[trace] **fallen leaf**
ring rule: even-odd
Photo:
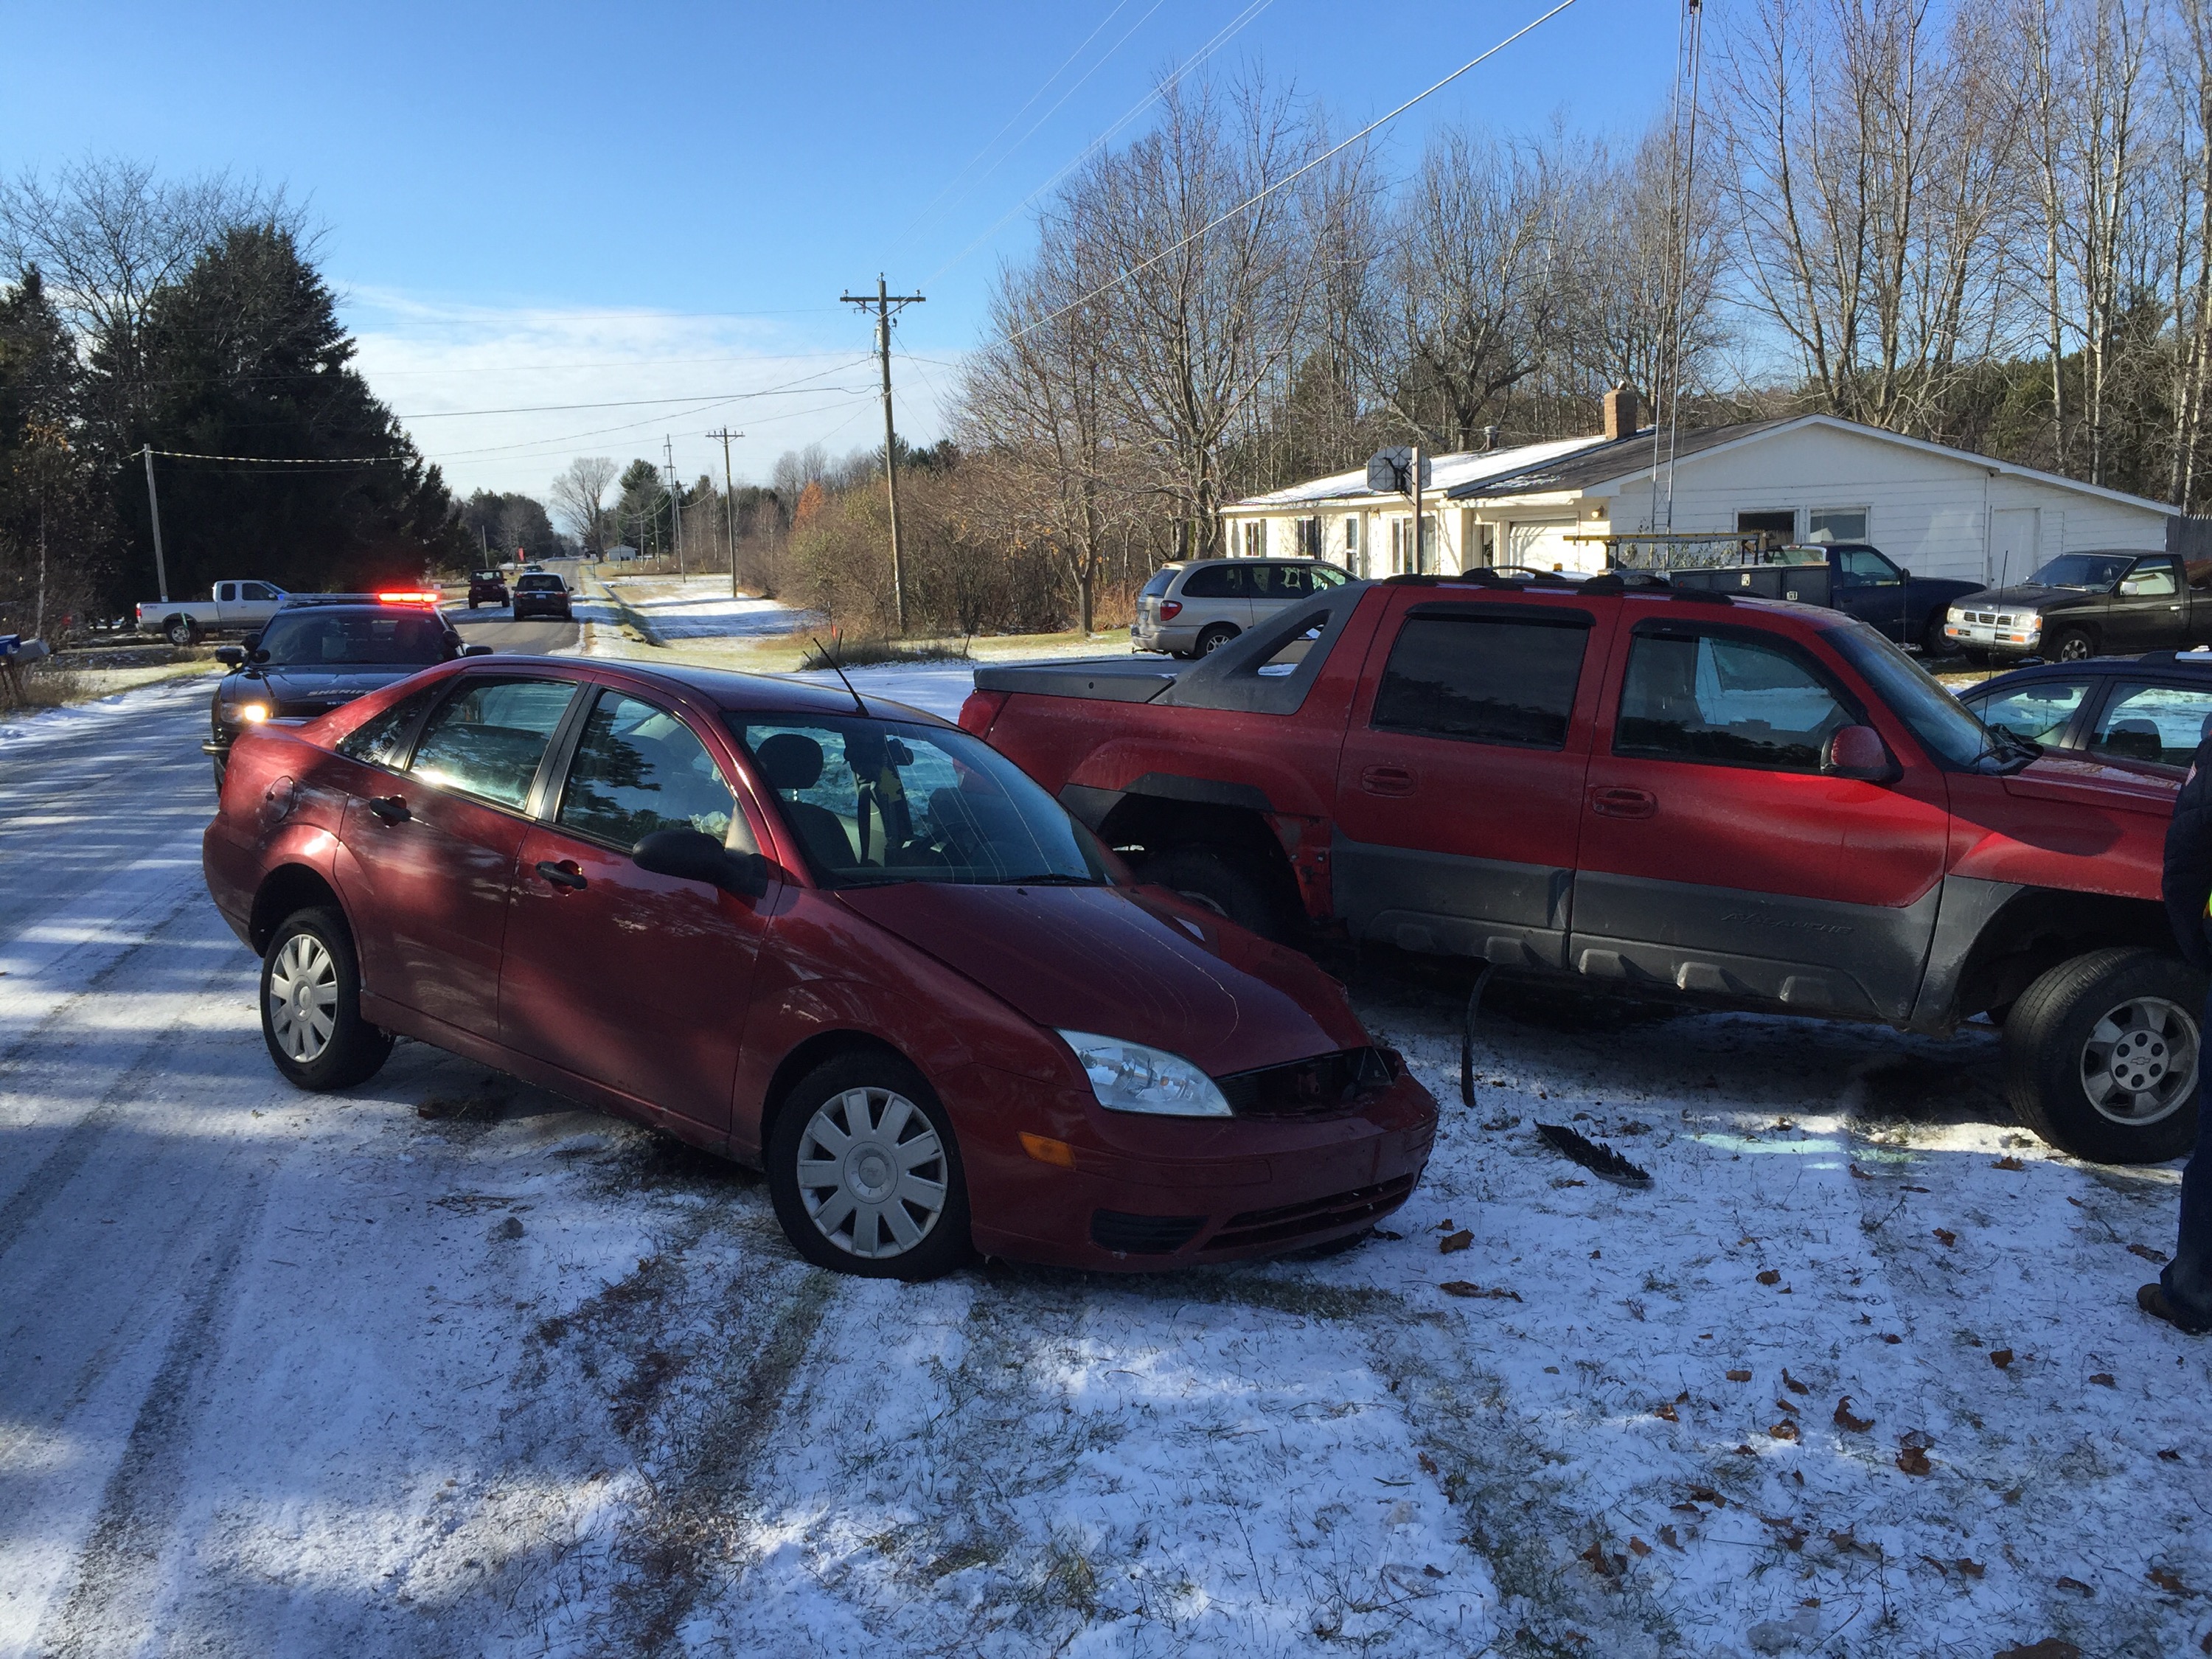
[[[1954,1564],[1962,1575],[1978,1579],[1985,1577],[1985,1565],[1964,1558],[1959,1558]]]
[[[1864,1181],[1870,1181],[1874,1178],[1854,1164],[1849,1167],[1849,1173],[1851,1178]]]
[[[1792,1377],[1784,1366],[1781,1373],[1784,1384],[1790,1391],[1801,1395],[1808,1395],[1811,1391],[1808,1386]]]
[[[1747,1443],[1741,1443],[1733,1449],[1732,1455],[1745,1456],[1756,1456],[1755,1449]]]
[[[1925,1194],[1929,1193],[1931,1189],[1919,1185],[1902,1185],[1900,1190],[1913,1193]]]
[[[1447,1294],[1460,1297],[1491,1299],[1510,1299],[1517,1303],[1522,1300],[1516,1291],[1502,1287],[1484,1288],[1469,1281],[1455,1280],[1441,1282],[1438,1288]]]
[[[2024,1170],[2026,1166],[2018,1158],[2008,1155],[1998,1159],[1990,1166],[1994,1169],[2015,1172]]]
[[[2161,1266],[2168,1261],[2169,1258],[2166,1254],[2153,1248],[2139,1243],[2130,1243],[2126,1247],[2129,1252],[2142,1259]]]
[[[1639,1558],[1650,1555],[1652,1552],[1651,1547],[1638,1537],[1632,1535],[1629,1541],[1629,1549]]]
[[[1915,1445],[1907,1445],[1900,1448],[1895,1459],[1896,1466],[1899,1470],[1910,1475],[1924,1476],[1932,1473],[1931,1465],[1924,1449]]]
[[[2111,1388],[2117,1388],[2115,1376],[2110,1373],[2100,1372],[2093,1375],[2087,1379],[2090,1383]]]
[[[2069,1194],[2067,1201],[2076,1207],[2088,1207],[2082,1200]]]
[[[1852,1432],[1863,1433],[1869,1431],[1874,1425],[1874,1419],[1858,1418],[1850,1412],[1851,1396],[1846,1395],[1840,1399],[1835,1409],[1832,1419],[1837,1425]]]
[[[1439,1253],[1448,1254],[1468,1250],[1474,1243],[1471,1231],[1462,1230],[1448,1234],[1439,1240]]]
[[[1679,1552],[1682,1549],[1676,1530],[1672,1525],[1665,1525],[1657,1529],[1656,1536],[1662,1544]]]
[[[2194,1595],[2177,1574],[2168,1568],[2154,1566],[2146,1572],[2145,1577],[2155,1586],[2171,1594],[2185,1597]]]
[[[1676,1395],[1674,1404],[1680,1405],[1690,1403],[1691,1398],[1689,1391],[1686,1389]]]
[[[2000,1348],[1990,1352],[1989,1357],[1995,1366],[2001,1370],[2008,1368],[2014,1358],[2014,1351],[2008,1348]]]
[[[1883,1333],[1880,1338],[1887,1344],[1894,1345],[1901,1344],[1904,1339],[1899,1334]]]
[[[1433,1476],[1438,1473],[1438,1466],[1430,1455],[1424,1452],[1419,1455],[1418,1459],[1419,1465],[1425,1474]]]
[[[1580,1557],[1601,1576],[1609,1578],[1617,1577],[1626,1566],[1626,1557],[1607,1556],[1601,1540],[1594,1540],[1589,1548],[1580,1553]]]
[[[1725,1508],[1726,1499],[1715,1489],[1703,1486],[1693,1486],[1689,1490],[1688,1496],[1693,1500],[1711,1504],[1717,1508]]]
[[[1788,1414],[1794,1416],[1798,1414],[1800,1409],[1790,1401],[1778,1399],[1774,1402],[1778,1408]]]
[[[1923,1553],[1920,1554],[1919,1559],[1936,1570],[1939,1574],[1948,1577],[1950,1567],[1944,1562]]]
[[[2157,1455],[2160,1460],[2172,1462],[2180,1462],[2181,1454],[2179,1449],[2170,1448],[2160,1450]]]
[[[1770,1269],[1761,1271],[1755,1275],[1758,1283],[1766,1285],[1771,1285],[1778,1283],[1781,1275],[1778,1270]]]
[[[1753,1372],[1747,1369],[1731,1369],[1725,1373],[1728,1380],[1739,1382],[1748,1382],[1752,1378]]]
[[[1693,1516],[1701,1516],[1702,1512],[1694,1503],[1682,1502],[1669,1506],[1674,1510],[1680,1512],[1685,1512]]]
[[[2076,1591],[2093,1597],[2096,1592],[2094,1586],[2067,1576],[2062,1576],[2055,1581],[2055,1588]]]
[[[1654,1415],[1670,1422],[1679,1422],[1679,1416],[1673,1404],[1662,1403],[1655,1408]]]
[[[1796,1442],[1801,1437],[1797,1423],[1786,1419],[1771,1425],[1767,1431],[1771,1437],[1783,1442]]]
[[[1954,1231],[1939,1227],[1932,1230],[1934,1235],[1948,1248],[1955,1246],[1956,1236]]]

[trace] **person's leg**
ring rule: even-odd
[[[2212,999],[2209,999],[2200,1034],[2197,1143],[2184,1172],[2180,1197],[2179,1237],[2174,1258],[2161,1272],[2160,1282],[2167,1311],[2160,1313],[2189,1327],[2212,1328]]]

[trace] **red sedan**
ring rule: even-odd
[[[1139,1269],[1352,1239],[1407,1199],[1427,1160],[1436,1105],[1390,1051],[1372,1045],[1334,982],[1312,964],[1161,890],[1143,887],[1034,782],[982,743],[929,714],[807,684],[703,671],[499,657],[447,665],[307,722],[271,720],[238,741],[203,854],[211,896],[264,964],[260,1008],[271,1059],[300,1087],[343,1090],[374,1074],[398,1036],[429,1042],[762,1168],[793,1246],[817,1264],[866,1275],[922,1279],[984,1254],[1092,1267]]]

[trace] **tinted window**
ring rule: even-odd
[[[426,782],[520,810],[525,804],[542,757],[572,697],[574,687],[564,681],[475,681],[434,713],[415,751],[410,772]]]
[[[526,574],[519,578],[515,585],[518,591],[549,591],[552,592],[563,591],[564,584],[559,577],[551,574],[531,575]]]
[[[1586,626],[1564,626],[1489,617],[1450,618],[1415,617],[1407,621],[1395,642],[1376,696],[1373,725],[1488,743],[1562,749],[1589,632]]]
[[[2026,684],[2004,693],[1970,701],[1969,705],[1986,726],[2003,729],[2014,735],[2041,744],[2057,742],[2079,709],[2088,686],[2087,679],[2049,679]]]
[[[2186,767],[2205,735],[2208,718],[2212,718],[2212,688],[2161,686],[2136,682],[2116,684],[2092,738],[2091,750],[2103,755]]]
[[[1639,635],[1632,642],[1614,744],[1617,754],[1754,766],[1775,769],[1818,771],[1826,738],[1853,720],[1810,667],[1792,655],[1762,643],[1716,636]]]
[[[1183,585],[1181,596],[1188,599],[1220,599],[1242,597],[1249,591],[1243,582],[1247,568],[1234,564],[1204,565],[1192,571]]]
[[[736,811],[734,797],[699,738],[674,714],[635,698],[604,690],[586,724],[570,765],[557,819],[561,827],[592,839],[627,848],[650,833],[669,828],[691,828],[726,842]]]
[[[774,793],[821,881],[838,887],[922,881],[993,884],[1042,882],[1103,884],[1106,873],[1095,846],[1055,801],[1010,762],[965,733],[925,726],[854,718],[745,721],[733,714],[728,718],[763,787]]]
[[[281,613],[264,628],[258,643],[271,666],[427,665],[447,660],[449,643],[446,625],[437,616],[419,612],[381,613],[301,611]]]
[[[265,583],[252,581],[240,584],[240,596],[244,600],[256,602],[273,602],[280,597],[276,590]]]
[[[340,739],[336,745],[337,751],[359,762],[392,769],[398,765],[408,734],[428,704],[443,690],[442,685],[434,685],[406,696]]]
[[[1140,597],[1158,598],[1164,594],[1178,573],[1177,568],[1169,568],[1156,571],[1141,589]]]
[[[1310,597],[1315,590],[1309,566],[1268,565],[1254,566],[1249,572],[1251,596],[1261,600],[1287,600]]]

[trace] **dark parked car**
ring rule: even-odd
[[[1437,1120],[1431,1097],[1359,1027],[1338,985],[1310,963],[1163,890],[1137,887],[1115,858],[1011,763],[947,721],[810,685],[707,671],[508,658],[453,664],[304,726],[265,724],[237,744],[222,808],[203,842],[207,884],[222,914],[264,961],[259,1005],[276,1068],[303,1089],[345,1089],[374,1074],[398,1035],[437,1045],[764,1169],[778,1218],[798,1251],[819,1265],[878,1277],[926,1278],[970,1254],[1129,1270],[1248,1256],[1355,1238],[1407,1198],[1425,1164]]]
[[[531,617],[550,616],[568,620],[572,616],[571,595],[562,578],[556,574],[525,573],[517,578],[513,592],[512,614],[518,620]]]
[[[241,646],[221,648],[216,654],[230,669],[219,684],[210,707],[211,737],[201,747],[211,758],[217,787],[224,781],[230,749],[241,732],[270,721],[316,718],[432,665],[465,655],[489,654],[490,647],[465,647],[435,605],[416,598],[397,602],[362,594],[308,596],[285,608]]]
[[[1674,586],[1721,591],[1743,596],[1788,600],[1837,610],[1861,620],[1898,643],[1919,647],[1925,655],[1940,655],[1952,647],[1946,633],[1947,614],[1955,602],[1980,590],[1981,583],[1964,580],[1915,576],[1869,543],[1791,545],[1756,563],[1670,571],[1668,577]]]
[[[1944,632],[1952,645],[1996,659],[2037,656],[2076,662],[2103,653],[2130,653],[2162,647],[2174,649],[2212,640],[2212,564],[2185,564],[2176,554],[2118,550],[2067,554],[2046,562],[2023,583],[1976,592],[1950,606]]]
[[[502,574],[498,570],[481,570],[471,573],[468,590],[467,608],[473,610],[483,605],[502,606],[509,603],[509,589]]]
[[[1986,724],[2057,750],[2087,752],[2102,758],[2185,769],[2212,719],[2212,649],[2034,665],[1997,676],[1961,693],[1960,700]]]

